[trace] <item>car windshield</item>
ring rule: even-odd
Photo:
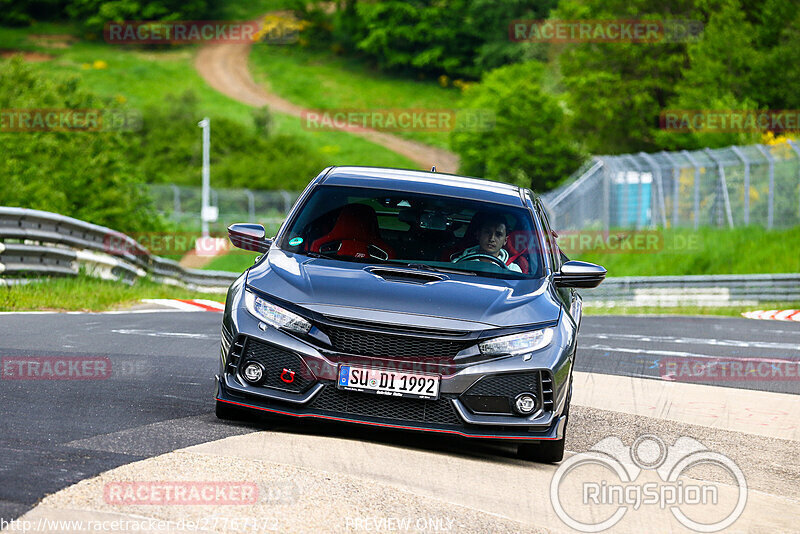
[[[496,278],[538,278],[542,276],[542,257],[530,211],[524,208],[508,206],[446,196],[338,186],[320,186],[307,199],[279,244],[282,249],[289,252],[361,263],[392,263],[422,269],[449,272],[455,271]]]

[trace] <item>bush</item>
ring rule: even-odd
[[[3,147],[0,169],[4,182],[0,190],[0,205],[25,207],[56,212],[126,232],[163,229],[162,222],[153,210],[150,199],[137,184],[135,169],[129,161],[130,133],[103,132],[0,132],[0,143]],[[87,109],[108,108],[107,102],[82,88],[76,78],[44,78],[18,59],[0,63],[0,109]]]
[[[211,116],[211,182],[214,187],[235,187],[257,189],[301,190],[326,164],[321,155],[302,144],[297,138],[284,135],[270,135],[272,120],[267,109],[254,109],[252,125],[245,125],[225,117]],[[133,156],[145,181],[153,183],[173,183],[185,185],[199,185],[202,159],[201,131],[196,124],[202,116],[195,93],[187,92],[179,96],[166,96],[164,107],[152,108],[145,111],[142,130],[136,139]]]
[[[564,113],[556,99],[543,91],[540,84],[544,68],[536,61],[502,67],[493,71],[479,84],[467,90],[463,101],[465,109],[490,110],[495,116],[495,127],[488,131],[453,131],[452,148],[461,155],[461,173],[510,182],[539,191],[551,189],[578,168],[582,160],[580,150],[566,133]]]

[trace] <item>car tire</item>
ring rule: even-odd
[[[564,455],[566,430],[569,418],[569,410],[571,402],[572,387],[571,384],[564,412],[566,418],[564,424],[564,437],[558,440],[544,441],[537,444],[522,444],[518,445],[517,455],[521,458],[530,461],[541,463],[557,463],[562,461]]]
[[[242,420],[247,418],[244,411],[228,403],[217,400],[215,407],[215,414],[218,419],[223,420]]]

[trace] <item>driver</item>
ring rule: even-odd
[[[488,256],[493,256],[499,259],[505,266],[509,270],[521,273],[521,268],[515,263],[508,263],[509,253],[502,247],[505,245],[508,233],[507,224],[505,219],[502,215],[496,214],[485,216],[478,228],[476,234],[478,245],[468,248],[461,254],[451,260],[454,263],[471,256],[475,256],[475,260],[493,263],[490,259],[486,258],[481,259],[481,255]]]

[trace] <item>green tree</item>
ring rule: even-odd
[[[679,110],[750,110],[758,108],[758,102],[752,96],[752,85],[755,71],[760,61],[759,54],[755,47],[755,30],[737,0],[727,0],[710,16],[701,40],[688,46],[689,63],[676,87],[676,93],[668,107]],[[686,148],[717,147],[758,142],[758,134],[735,132],[718,132],[677,134],[666,130],[658,135],[659,145],[671,149]]]
[[[545,69],[537,62],[527,62],[502,67],[489,73],[481,83],[469,89],[464,96],[464,109],[493,112],[495,119],[494,127],[488,130],[456,130],[452,135],[452,146],[461,156],[461,173],[511,182],[540,191],[549,190],[577,169],[583,158],[577,145],[566,132],[565,115],[557,99],[542,90],[540,83]]]
[[[571,115],[570,130],[585,143],[591,153],[615,153],[654,150],[657,146],[658,121],[660,113],[675,94],[675,88],[688,61],[686,42],[639,43],[610,42],[606,43],[578,43],[566,46],[557,57],[563,77],[562,81]],[[619,0],[597,1],[563,0],[550,17],[563,20],[586,19],[592,20],[625,19],[662,20],[666,18],[698,20],[700,13],[692,0]]]
[[[90,31],[101,32],[106,22],[170,20],[194,20],[201,19],[211,8],[207,0],[87,0],[70,0],[66,8],[67,14],[74,20]]]
[[[521,59],[525,50],[520,45],[509,41],[508,28],[513,19],[544,18],[557,0],[534,1],[530,0],[392,0],[379,2],[347,0],[340,3],[338,11],[332,15],[334,39],[347,48],[363,52],[382,68],[417,72],[434,76],[442,75],[478,79],[484,71]]]

